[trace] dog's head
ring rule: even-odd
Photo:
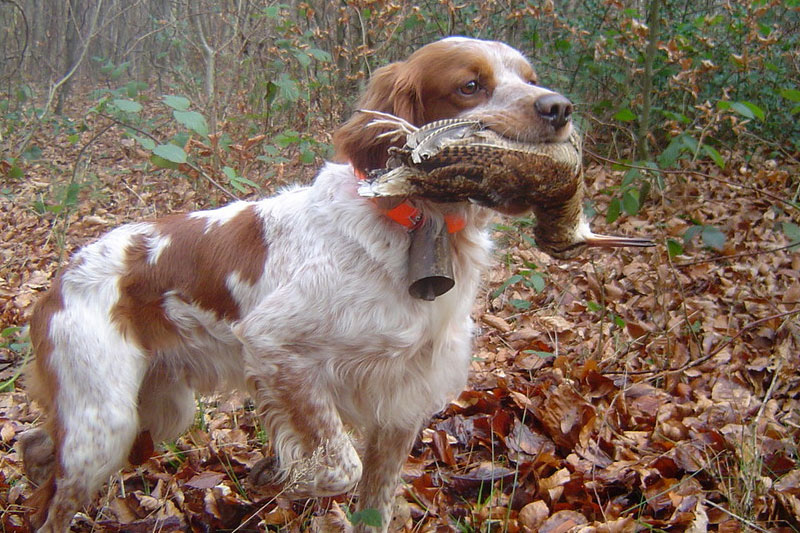
[[[376,70],[356,107],[393,114],[417,126],[441,119],[460,117],[480,120],[488,127],[507,137],[530,142],[563,141],[571,132],[572,104],[566,97],[538,85],[538,78],[533,68],[520,52],[503,43],[460,37],[450,37],[422,47],[404,61],[393,63]],[[357,170],[366,171],[384,166],[391,140],[378,137],[379,131],[367,127],[371,117],[357,113],[336,132],[334,139],[338,159],[352,163]]]

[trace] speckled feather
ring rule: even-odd
[[[445,120],[429,124],[409,134],[404,147],[393,149],[389,167],[372,173],[370,181],[360,188],[361,195],[372,197],[422,197],[441,202],[456,202],[468,200],[507,212],[519,212],[538,206],[560,204],[582,194],[580,136],[575,132],[566,143],[526,144],[502,137],[493,131],[484,129],[475,121]]]
[[[434,122],[418,128],[394,116],[372,111],[363,111],[375,115],[372,125],[391,129],[380,136],[406,140],[403,147],[390,149],[390,158],[387,168],[374,171],[359,189],[361,195],[367,197],[420,197],[439,202],[457,202],[470,201],[509,214],[516,214],[532,210],[536,216],[535,239],[540,248],[556,258],[575,257],[588,246],[611,247],[629,246],[645,247],[654,245],[649,239],[606,236],[592,233],[582,211],[584,192],[581,138],[575,130],[564,143],[524,143],[504,137],[473,120],[451,119]]]

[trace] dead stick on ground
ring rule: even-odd
[[[632,371],[605,371],[604,374],[619,375],[619,374],[634,375],[644,375],[653,374],[647,379],[655,379],[671,373],[677,373],[701,365],[716,355],[723,349],[729,345],[747,331],[770,320],[777,319],[797,314],[800,314],[800,309],[796,309],[790,311],[768,316],[745,325],[737,334],[721,344],[708,354],[696,360],[687,363],[679,367],[666,369],[659,371],[654,370]]]
[[[665,174],[690,174],[702,177],[734,187],[750,190],[754,192],[768,197],[795,210],[800,211],[800,207],[794,203],[781,198],[774,194],[759,188],[752,186],[746,185],[701,172],[687,169],[678,169],[674,170],[666,169],[661,169],[626,163],[606,158],[589,150],[584,147],[584,152],[601,162],[624,166],[630,168]]]

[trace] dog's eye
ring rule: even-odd
[[[526,82],[530,85],[534,86],[538,86],[538,80],[534,79],[530,79]]]
[[[467,95],[472,95],[476,93],[480,88],[480,86],[477,80],[472,80],[462,86],[459,90],[462,94]]]

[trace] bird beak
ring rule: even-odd
[[[585,238],[585,244],[590,247],[651,247],[656,245],[652,240],[646,238],[625,237],[617,236],[611,236],[591,233],[588,237]]]

